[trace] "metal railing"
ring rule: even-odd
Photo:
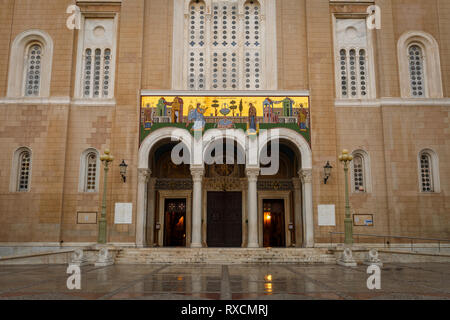
[[[406,240],[410,245],[411,251],[414,251],[414,248],[418,249],[421,248],[431,248],[429,247],[417,247],[419,246],[414,247],[414,241],[424,241],[437,242],[438,248],[438,252],[441,253],[441,242],[445,242],[450,244],[450,239],[434,238],[413,237],[407,236],[380,235],[374,234],[363,234],[353,233],[353,238],[357,240],[356,243],[359,243],[361,237],[368,238],[383,238],[384,248],[394,248],[396,247],[391,245],[391,239],[399,239]],[[330,236],[330,241],[332,247],[333,245],[333,235],[344,235],[344,232],[329,232]]]

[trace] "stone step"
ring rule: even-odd
[[[234,249],[214,248],[149,248],[137,249],[121,249],[115,260],[115,264],[175,264],[192,263],[215,264],[226,264],[273,263],[317,263],[334,264],[336,261],[334,254],[326,249],[296,248],[266,248],[256,249],[238,248]]]

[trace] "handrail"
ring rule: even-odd
[[[441,243],[442,242],[450,242],[450,239],[434,238],[413,237],[407,236],[401,236],[385,235],[367,234],[363,234],[353,233],[354,236],[358,236],[358,241],[360,236],[366,237],[370,237],[383,238],[384,240],[384,245],[386,248],[386,238],[393,239],[406,239],[411,240],[411,250],[413,250],[414,243],[412,242],[415,240],[435,241],[438,242],[438,249],[440,253]],[[329,232],[330,236],[330,242],[332,246],[333,244],[333,234],[338,234],[342,235],[346,233],[342,232],[335,232],[331,231]]]

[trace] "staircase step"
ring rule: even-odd
[[[296,248],[266,248],[256,249],[238,248],[234,249],[212,248],[145,248],[139,249],[131,248],[129,249],[122,249],[116,257],[115,264],[162,264],[166,263],[175,264],[193,263],[214,264],[224,264],[273,263],[316,263],[335,264],[335,256],[326,249]]]

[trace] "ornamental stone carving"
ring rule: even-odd
[[[299,171],[299,175],[301,180],[302,180],[302,183],[312,183],[312,169],[303,169]]]
[[[377,249],[374,248],[370,250],[369,249],[366,260],[364,262],[365,265],[376,265],[382,268],[383,264],[379,258],[379,254]]]
[[[83,266],[88,264],[87,258],[85,257],[83,249],[79,249],[81,248],[77,249],[72,253],[71,259],[69,265],[72,265]]]
[[[101,248],[98,253],[97,260],[95,264],[95,266],[107,266],[112,265],[114,264],[114,260],[111,253],[110,253],[108,248]]]
[[[140,183],[148,183],[151,176],[151,170],[147,169],[143,169],[141,168],[139,169],[138,170],[138,178]]]
[[[258,190],[264,190],[283,191],[292,190],[294,186],[293,181],[289,180],[267,180],[259,179],[257,183]]]
[[[193,182],[202,182],[204,173],[204,169],[202,168],[191,168],[191,173]]]
[[[205,179],[204,186],[205,190],[229,191],[237,191],[242,189],[242,186],[241,179],[237,178],[227,177],[214,177],[216,178],[211,178]]]
[[[260,171],[260,169],[258,168],[246,168],[246,173],[249,182],[257,182]]]

